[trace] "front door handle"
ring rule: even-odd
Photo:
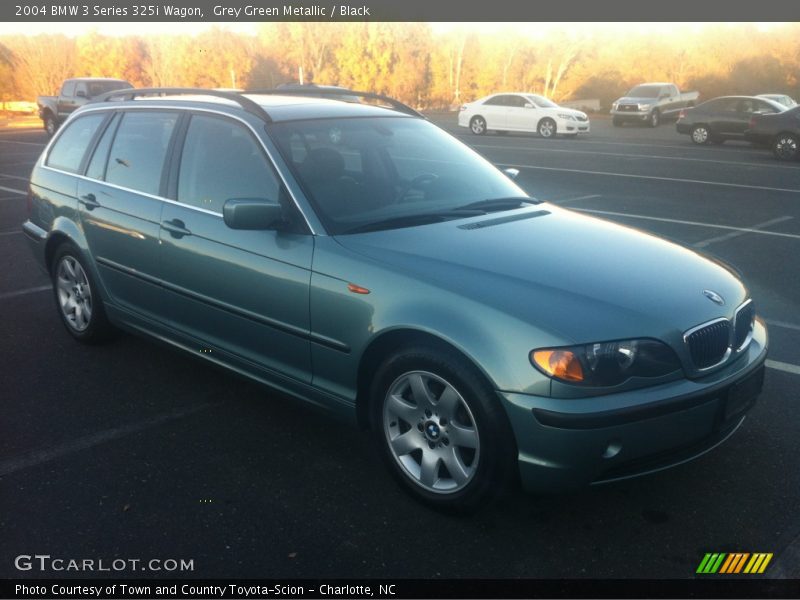
[[[163,229],[169,231],[171,236],[175,238],[180,238],[192,235],[192,232],[186,228],[184,222],[179,219],[173,219],[169,221],[163,221],[161,225]]]
[[[97,202],[95,195],[91,193],[83,195],[79,199],[79,203],[83,205],[90,211],[101,206],[99,202]]]

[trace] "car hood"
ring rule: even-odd
[[[573,116],[587,118],[587,114],[581,111],[575,109],[563,107],[559,106],[560,107],[550,108],[546,110],[563,114],[568,114]]]
[[[631,337],[653,337],[679,339],[682,332],[693,326],[721,316],[730,317],[748,293],[739,279],[726,267],[684,247],[634,229],[569,211],[545,203],[524,209],[416,227],[336,237],[340,244],[403,274],[523,320],[564,338],[566,342],[584,342]],[[717,306],[702,293],[708,288],[725,298],[725,306]]]
[[[657,99],[651,97],[647,98],[635,97],[623,97],[616,101],[619,103],[629,103],[634,104],[632,103],[643,104],[655,104],[657,101]]]

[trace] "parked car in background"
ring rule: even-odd
[[[52,136],[61,124],[72,112],[92,99],[107,92],[121,89],[134,88],[132,84],[124,80],[108,78],[74,78],[65,80],[62,85],[59,95],[55,96],[39,96],[37,100],[39,115],[43,122],[44,129]]]
[[[70,335],[80,342],[101,342],[116,326],[144,335],[326,409],[371,431],[376,448],[401,486],[427,505],[472,511],[519,479],[529,491],[552,491],[629,478],[685,462],[717,446],[739,428],[761,392],[768,335],[747,287],[730,267],[655,236],[535,200],[487,160],[406,105],[381,96],[355,92],[392,108],[326,99],[281,90],[281,94],[240,94],[203,90],[126,90],[75,111],[45,149],[31,172],[25,235],[40,265],[51,275],[55,311]]]
[[[489,131],[506,132],[510,131],[527,132],[535,132],[544,138],[553,138],[557,135],[575,137],[580,133],[590,133],[590,124],[588,116],[582,111],[562,107],[543,96],[527,93],[500,93],[493,94],[461,106],[458,118],[459,126],[469,128],[473,134],[482,135]]]
[[[676,117],[682,108],[693,106],[699,98],[699,92],[681,92],[675,84],[669,83],[644,83],[634,87],[623,97],[614,102],[611,109],[612,121],[615,126],[621,126],[627,122],[634,122],[643,123],[656,128],[663,119]]]
[[[766,98],[772,100],[781,104],[789,108],[797,106],[797,102],[789,96],[784,94],[760,94],[756,97]]]
[[[675,127],[678,133],[690,135],[692,141],[697,144],[719,144],[729,139],[745,139],[745,131],[749,126],[751,118],[758,114],[777,114],[786,110],[785,106],[767,98],[744,96],[727,96],[711,99],[695,107],[682,110]]]
[[[746,139],[758,145],[770,147],[777,158],[781,160],[791,160],[800,158],[800,151],[798,147],[800,143],[800,105],[780,113],[756,115],[752,116],[745,134]]]

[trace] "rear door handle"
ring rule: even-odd
[[[169,231],[171,236],[175,238],[180,238],[186,236],[191,236],[192,232],[186,228],[184,222],[179,219],[173,219],[169,221],[163,221],[161,225],[163,229]]]
[[[79,203],[85,206],[87,210],[92,210],[101,206],[99,202],[97,202],[95,195],[91,193],[84,195],[79,198]]]

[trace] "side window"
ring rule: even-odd
[[[86,174],[89,178],[100,180],[104,180],[110,146],[120,119],[120,115],[116,114],[108,125],[99,142],[90,161]]]
[[[61,94],[62,96],[69,97],[74,96],[76,84],[76,82],[72,81],[68,81],[63,84]]]
[[[179,170],[177,201],[221,214],[225,201],[232,198],[263,198],[280,201],[280,184],[262,150],[250,132],[240,125],[227,119],[200,115],[192,115],[183,148]]]
[[[766,102],[758,101],[755,104],[755,111],[765,114],[773,114],[779,112],[776,108]]]
[[[79,117],[69,123],[51,148],[47,158],[46,165],[55,168],[74,173],[78,172],[83,158],[97,130],[105,118],[106,113],[102,113]]]
[[[124,114],[111,148],[105,179],[108,183],[155,195],[159,193],[161,179],[166,151],[178,118],[178,112],[132,111]]]
[[[76,84],[75,91],[75,95],[78,96],[81,92],[83,93],[83,97],[87,97],[88,96],[87,91],[87,86],[85,82],[79,82]]]
[[[496,106],[501,106],[505,105],[504,100],[505,96],[500,95],[502,96],[496,96],[492,98],[491,98],[484,103],[485,105]]]
[[[527,101],[521,96],[514,95],[512,96],[508,96],[509,100],[510,100],[509,105],[513,107],[523,108]]]

